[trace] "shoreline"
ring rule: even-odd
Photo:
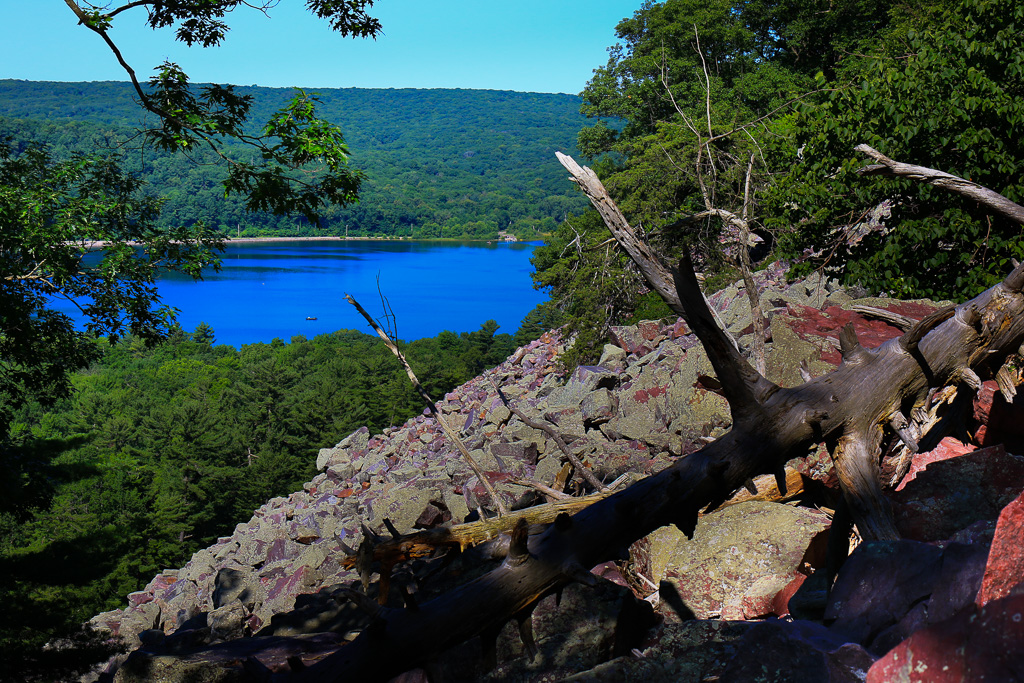
[[[471,242],[513,244],[531,244],[532,240],[518,240],[514,242],[506,242],[502,240],[471,239],[459,238],[424,238],[402,237],[354,236],[349,237],[337,236],[263,236],[259,237],[224,238],[225,246],[232,244],[314,241],[366,241],[389,242]],[[87,241],[78,243],[89,250],[100,249],[108,246],[109,242],[105,241]],[[143,242],[128,242],[129,246],[143,246]]]
[[[412,238],[391,238],[368,236],[347,237],[337,236],[263,236],[259,237],[225,237],[225,243],[283,242],[296,241],[405,241],[412,241]]]

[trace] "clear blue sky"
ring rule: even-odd
[[[581,91],[595,68],[607,62],[607,48],[615,42],[614,25],[638,9],[642,0],[521,0],[501,3],[484,0],[378,0],[371,13],[383,23],[384,34],[375,41],[340,37],[305,10],[302,0],[284,0],[266,17],[244,6],[227,16],[232,29],[223,45],[217,48],[189,48],[173,40],[172,30],[152,31],[145,26],[145,9],[139,8],[119,14],[111,34],[141,78],[148,78],[152,68],[166,59],[177,62],[193,81],[286,87],[462,88],[574,93]],[[0,78],[63,81],[128,80],[110,52],[97,35],[80,26],[62,0],[0,0]]]

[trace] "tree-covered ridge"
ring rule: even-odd
[[[580,98],[571,95],[462,90],[317,89],[318,113],[341,128],[352,154],[351,165],[365,172],[357,206],[323,208],[323,231],[336,234],[432,237],[492,237],[501,229],[529,236],[550,231],[569,214],[583,209],[585,202],[566,181],[553,153],[575,151],[575,136],[585,119],[578,113]],[[139,173],[154,194],[168,197],[159,222],[167,226],[204,219],[232,235],[310,235],[316,230],[303,219],[275,216],[266,211],[247,215],[243,196],[225,196],[220,183],[225,171],[208,164],[203,152],[192,155],[199,163],[151,149],[139,154],[127,142],[143,119],[127,82],[47,83],[5,80],[0,82],[0,126],[5,134],[45,141],[55,156],[104,148],[123,153],[126,167]],[[252,116],[263,121],[286,104],[293,91],[279,88],[237,87],[239,96],[253,96]],[[244,154],[240,146],[226,148]]]
[[[28,646],[38,646],[58,632],[112,606],[161,568],[179,566],[196,550],[211,543],[271,497],[289,494],[312,477],[318,451],[365,425],[375,434],[391,424],[400,424],[422,410],[422,403],[398,362],[377,337],[353,331],[234,348],[215,344],[215,332],[203,323],[190,335],[178,328],[170,339],[150,349],[136,337],[113,346],[98,342],[98,361],[72,377],[75,393],[48,411],[35,402],[16,411],[8,440],[0,444],[5,464],[0,481],[0,596],[7,608],[0,630],[0,659],[13,667]],[[514,349],[513,338],[490,321],[473,333],[447,333],[402,345],[409,362],[435,399],[505,359]]]

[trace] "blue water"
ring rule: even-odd
[[[313,336],[342,329],[354,329],[373,334],[373,330],[343,296],[348,292],[378,320],[384,317],[377,285],[388,300],[397,320],[397,336],[405,341],[434,336],[445,330],[464,332],[476,330],[489,318],[499,322],[501,332],[514,333],[528,312],[547,297],[532,288],[530,257],[535,245],[526,243],[504,244],[395,241],[300,241],[229,244],[223,256],[221,272],[207,271],[199,283],[177,273],[161,277],[157,286],[163,303],[179,310],[178,321],[186,331],[192,331],[202,321],[213,327],[217,344],[241,345],[278,339],[288,342],[294,335]]]

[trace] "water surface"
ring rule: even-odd
[[[498,321],[501,332],[514,333],[527,313],[546,297],[532,288],[530,257],[535,244],[386,241],[350,241],[229,242],[219,272],[207,271],[199,283],[177,273],[161,277],[158,287],[163,303],[179,309],[178,321],[187,332],[203,321],[214,328],[217,344],[241,345],[278,339],[288,342],[295,335],[313,336],[341,329],[354,329],[374,334],[365,321],[343,297],[348,292],[376,318],[384,315],[377,282],[396,316],[398,337],[405,340],[434,336],[445,330],[460,332],[477,330],[488,318]]]

